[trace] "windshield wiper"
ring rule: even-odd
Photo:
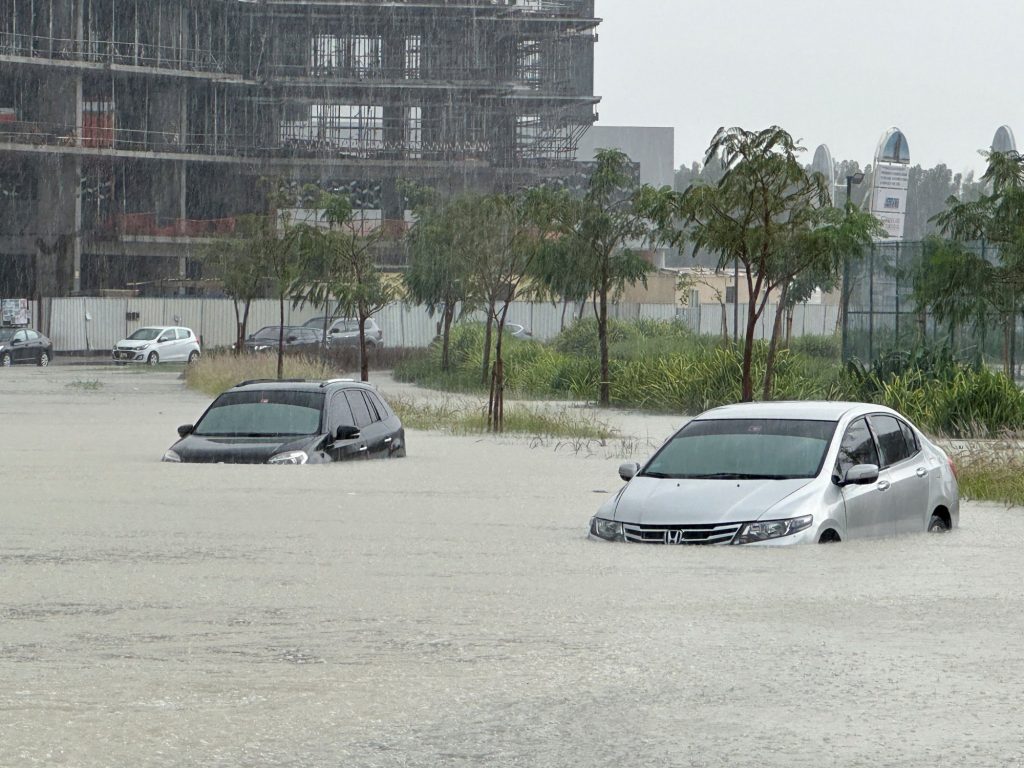
[[[652,478],[659,479],[676,479],[680,476],[676,475],[673,475],[660,472],[642,472],[639,476]]]
[[[717,479],[740,480],[780,479],[777,475],[758,474],[734,473],[723,472],[721,473],[715,473],[686,476],[686,479]]]

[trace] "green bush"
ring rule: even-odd
[[[1024,430],[1024,396],[1013,383],[997,372],[956,363],[945,348],[922,348],[879,356],[870,368],[852,360],[847,368],[829,362],[838,344],[832,337],[810,337],[777,352],[773,398],[779,400],[859,400],[893,407],[928,431],[955,436],[990,434]],[[741,399],[741,349],[719,346],[715,338],[697,338],[685,327],[672,321],[611,321],[610,330],[611,401],[616,405],[664,412],[693,413]],[[507,337],[503,340],[507,391],[510,397],[594,400],[600,383],[595,320],[576,322],[550,344]],[[402,361],[395,369],[396,378],[450,391],[487,392],[481,381],[484,329],[481,323],[458,323],[452,330],[451,351],[452,371],[440,372],[440,345],[435,344],[426,357]],[[764,341],[755,343],[751,374],[759,397],[769,347]]]

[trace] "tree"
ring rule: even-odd
[[[268,240],[277,237],[270,219],[266,216],[250,214],[238,217],[234,235],[221,238],[206,250],[205,262],[219,281],[224,292],[232,299],[236,318],[236,343],[234,347],[235,354],[242,354],[252,301],[264,294],[265,266],[264,259]]]
[[[637,185],[628,156],[619,150],[602,149],[597,152],[595,167],[582,197],[573,197],[567,192],[538,192],[536,214],[548,217],[548,226],[558,235],[561,244],[545,253],[546,272],[542,277],[551,286],[577,284],[575,290],[582,291],[593,300],[597,319],[600,359],[599,404],[605,406],[610,405],[610,373],[608,343],[608,300],[627,285],[643,282],[651,266],[628,246],[651,236],[652,228],[640,205],[641,198],[649,207],[658,207],[657,200],[672,192]]]
[[[827,272],[834,268],[838,243],[846,237],[869,238],[871,217],[843,221],[858,230],[841,235],[827,182],[820,174],[809,173],[797,159],[804,149],[784,130],[774,125],[758,132],[735,128],[719,128],[707,149],[705,165],[718,158],[727,171],[715,185],[695,184],[682,193],[666,197],[661,205],[646,205],[652,218],[658,221],[663,237],[673,244],[690,241],[698,251],[706,250],[717,255],[719,269],[738,263],[746,283],[748,306],[742,356],[742,400],[753,400],[752,358],[757,325],[774,290],[787,291],[797,277],[815,269]],[[769,360],[764,389],[770,392],[773,360]]]
[[[1003,152],[990,151],[981,153],[987,158],[987,169],[981,180],[992,190],[974,200],[964,201],[954,196],[949,198],[946,210],[933,217],[943,235],[959,243],[981,241],[994,247],[995,255],[992,262],[966,249],[945,249],[939,253],[943,260],[943,268],[958,274],[973,271],[977,276],[986,275],[986,282],[979,287],[981,294],[1003,318],[1004,340],[1004,369],[1013,378],[1012,340],[1024,290],[1024,158],[1017,151]],[[921,297],[935,307],[947,298],[955,306],[961,306],[961,284],[949,284],[945,287],[922,283]]]
[[[473,227],[473,202],[463,197],[442,205],[429,198],[414,205],[415,223],[408,235],[409,267],[404,276],[404,283],[408,300],[424,305],[431,317],[440,312],[440,335],[442,339],[442,370],[447,371],[450,367],[450,332],[457,308],[461,305],[463,314],[474,308],[470,292],[469,272],[474,254],[468,248],[475,238],[463,236]]]
[[[762,397],[769,400],[772,395],[777,351],[782,331],[782,320],[784,313],[790,316],[796,304],[808,300],[816,289],[830,290],[838,284],[845,264],[861,255],[870,245],[873,237],[884,235],[884,230],[873,215],[857,210],[850,202],[843,211],[828,205],[822,208],[809,220],[807,229],[794,231],[791,238],[782,242],[770,268],[779,293],[771,338],[769,344],[762,389]]]
[[[376,247],[384,232],[378,227],[365,232],[364,222],[358,218],[347,195],[323,192],[316,202],[328,229],[307,225],[298,230],[303,269],[297,280],[296,299],[324,307],[326,317],[334,317],[341,313],[357,319],[359,333],[360,377],[362,381],[369,381],[369,364],[366,345],[365,326],[367,319],[390,303],[396,294],[395,286],[384,278],[377,266]],[[333,302],[333,313],[325,310]]]
[[[271,283],[273,294],[279,304],[279,331],[276,374],[278,379],[284,378],[284,337],[286,300],[293,295],[302,277],[303,265],[296,236],[299,231],[294,227],[289,210],[294,201],[288,186],[281,179],[268,182],[270,189],[268,196],[271,212],[267,219],[270,228],[265,237],[260,238],[260,258],[266,269],[266,277]]]
[[[513,195],[494,194],[473,199],[467,220],[474,223],[472,230],[465,233],[472,244],[472,260],[468,274],[470,296],[487,310],[484,356],[485,373],[488,364],[492,332],[496,333],[494,365],[491,370],[488,406],[488,428],[497,432],[503,431],[505,382],[503,352],[503,332],[510,305],[516,298],[521,285],[548,238],[551,228],[552,217],[548,197],[541,190],[533,190]]]

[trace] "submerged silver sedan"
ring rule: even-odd
[[[590,522],[589,537],[603,540],[658,544],[769,544],[822,543],[927,531],[946,531],[959,525],[959,494],[954,465],[947,455],[899,413],[879,405],[837,402],[773,402],[739,404],[712,409],[694,418],[670,438],[645,465],[625,463],[618,470],[626,485],[597,512]]]

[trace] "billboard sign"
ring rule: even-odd
[[[907,193],[909,182],[909,148],[905,137],[898,128],[892,128],[884,134],[878,145],[872,172],[872,189],[870,197],[870,212],[880,220],[886,232],[886,236],[880,239],[886,241],[903,239],[907,204]]]

